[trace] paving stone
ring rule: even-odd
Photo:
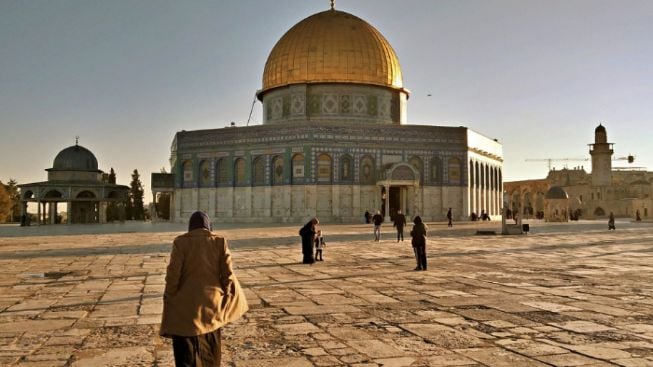
[[[410,246],[396,246],[390,241],[374,244],[360,233],[370,234],[367,225],[323,225],[323,230],[330,235],[328,261],[310,266],[299,263],[297,226],[225,227],[223,232],[230,240],[235,269],[252,307],[242,320],[223,328],[223,364],[239,366],[500,366],[653,366],[653,291],[651,287],[653,228],[640,227],[616,232],[577,230],[593,224],[587,222],[562,226],[536,223],[538,234],[479,238],[472,235],[478,227],[494,224],[462,223],[444,232],[437,223],[431,226],[435,240],[429,243],[430,271],[415,273]],[[74,366],[115,365],[129,366],[144,365],[173,366],[171,340],[158,337],[165,273],[172,239],[186,228],[181,223],[176,230],[65,236],[3,237],[0,231],[0,365],[64,366],[69,361]],[[36,276],[46,271],[69,274],[55,280]]]
[[[567,353],[561,354],[540,356],[534,357],[543,362],[551,364],[555,366],[565,367],[580,366],[586,366],[591,365],[595,363],[599,363],[602,361],[582,355],[574,353]]]
[[[344,342],[360,353],[371,357],[372,358],[377,358],[392,357],[401,356],[402,352],[388,344],[378,340],[370,339],[372,340],[351,340]]]

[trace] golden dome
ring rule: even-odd
[[[397,89],[403,89],[402,74],[398,58],[387,40],[372,26],[363,20],[348,13],[331,9],[311,16],[294,25],[276,44],[268,57],[263,74],[263,87],[259,94],[273,88],[294,84],[329,82],[371,84]]]

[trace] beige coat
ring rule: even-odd
[[[200,228],[177,237],[174,241],[166,276],[162,320],[160,334],[166,337],[175,336],[195,336],[214,331],[239,318],[249,309],[246,298],[233,272],[231,256],[225,239],[212,233],[206,229]]]

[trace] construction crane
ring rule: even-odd
[[[588,158],[544,158],[540,159],[525,159],[525,161],[530,162],[539,161],[543,162],[547,162],[549,172],[551,170],[553,161],[554,162],[561,161],[587,161],[590,159]]]
[[[543,158],[539,159],[525,159],[525,161],[538,161],[547,162],[549,172],[551,170],[553,162],[564,161],[589,161],[591,158]],[[634,163],[635,157],[632,155],[627,155],[629,156],[613,158],[612,161],[626,161],[630,164]]]

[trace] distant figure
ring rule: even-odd
[[[376,214],[372,217],[372,221],[374,225],[374,231],[375,241],[379,242],[380,240],[381,229],[381,225],[383,221],[383,217],[381,216],[380,211],[377,210]]]
[[[315,239],[315,247],[316,251],[315,256],[315,261],[323,261],[323,250],[326,246],[326,244],[321,230],[318,230]]]
[[[233,271],[232,260],[226,239],[211,232],[209,218],[205,213],[197,211],[191,216],[187,233],[179,236],[174,240],[165,279],[165,288],[163,298],[163,308],[160,335],[172,339],[175,366],[192,366],[219,367],[221,358],[221,328],[238,319],[248,310],[246,297]]]
[[[476,213],[474,212],[472,212],[470,216],[471,221],[477,221],[478,219],[478,217]]]
[[[420,215],[414,218],[414,225],[410,233],[412,238],[411,243],[413,247],[416,259],[417,266],[414,270],[418,271],[423,269],[423,271],[427,270],[426,247],[427,226],[422,222]]]
[[[404,214],[403,215],[401,210],[398,210],[396,216],[395,215],[394,226],[396,227],[397,233],[397,241],[398,243],[401,237],[401,241],[404,241],[404,236],[403,231],[406,224],[406,218]]]
[[[366,225],[367,224],[371,223],[370,222],[370,218],[371,214],[370,215],[369,211],[365,211],[364,216]]]
[[[636,221],[641,221],[640,211],[638,209],[636,212]]]
[[[615,224],[615,220],[613,212],[610,212],[610,214],[608,222],[608,229],[611,230],[616,230]]]
[[[512,213],[511,209],[506,209],[506,219],[512,219]]]
[[[315,261],[313,255],[313,250],[316,233],[316,227],[319,223],[319,220],[315,217],[314,217],[300,229],[299,234],[301,236],[302,244],[303,264],[313,264]]]
[[[447,214],[448,223],[448,227],[453,227],[452,220],[452,208],[449,208]]]

